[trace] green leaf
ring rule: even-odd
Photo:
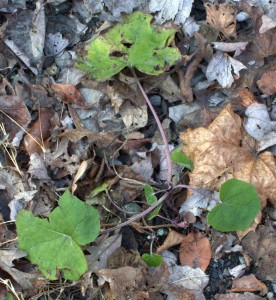
[[[208,217],[208,223],[218,230],[224,232],[234,231],[239,230],[243,230],[249,227],[258,213],[260,209],[260,201],[257,193],[253,185],[236,179],[231,179],[226,182],[222,184],[220,192],[220,199],[222,203],[218,205],[209,212]]]
[[[194,168],[192,161],[185,155],[181,149],[181,147],[176,147],[171,153],[171,158],[173,163],[179,164],[183,166],[192,171]]]
[[[157,201],[157,197],[155,195],[153,188],[148,184],[147,183],[144,187],[144,191],[148,206],[153,204]],[[162,205],[159,205],[151,212],[148,218],[148,220],[150,220],[157,216],[160,210]]]
[[[61,270],[65,279],[72,280],[77,280],[87,271],[87,261],[79,245],[85,245],[95,240],[99,233],[100,229],[100,225],[99,214],[97,210],[81,201],[67,190],[60,198],[58,207],[53,210],[49,216],[49,220],[36,217],[29,211],[25,210],[21,210],[18,215],[16,222],[19,246],[20,249],[28,252],[28,259],[33,263],[38,265],[40,270],[46,278],[52,280],[57,279],[57,271]]]
[[[148,205],[152,205],[153,204],[157,201],[157,197],[155,195],[153,188],[148,184],[147,183],[144,187],[144,191],[147,202]]]
[[[162,256],[161,256],[157,254],[148,254],[146,253],[142,255],[143,262],[144,260],[148,266],[153,267],[157,267],[161,265],[163,260]]]
[[[75,66],[96,80],[104,80],[116,74],[126,67],[134,67],[144,73],[151,75],[157,75],[162,73],[170,66],[180,59],[181,55],[178,49],[173,47],[169,47],[174,37],[176,30],[162,28],[151,24],[152,16],[141,12],[134,12],[134,13],[123,17],[123,23],[118,24],[103,35],[95,39],[85,47],[84,56],[79,55],[79,61]]]

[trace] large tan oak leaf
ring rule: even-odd
[[[201,127],[194,129],[189,129],[180,136],[183,143],[183,152],[194,162],[194,171],[190,173],[190,186],[201,187],[218,190],[223,182],[231,178],[236,178],[245,181],[254,185],[261,199],[262,207],[266,205],[267,199],[276,207],[276,166],[274,157],[271,152],[265,152],[258,154],[256,150],[257,142],[245,133],[242,126],[242,120],[239,115],[235,114],[230,105],[227,105],[212,123],[207,128]]]

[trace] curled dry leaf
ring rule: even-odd
[[[51,86],[54,92],[58,94],[63,102],[67,104],[75,104],[81,107],[85,107],[86,106],[84,101],[80,93],[77,89],[75,85],[71,84],[64,83],[60,83],[58,84],[54,84]]]
[[[168,249],[177,245],[181,243],[185,237],[184,235],[173,230],[170,230],[169,234],[168,235],[165,240],[161,246],[157,248],[157,253],[161,253]]]
[[[210,125],[206,128],[202,127],[194,129],[189,129],[180,136],[184,144],[183,151],[194,162],[194,170],[189,174],[190,180],[190,185],[198,187],[218,190],[223,182],[231,178],[235,178],[253,184],[259,194],[263,208],[266,204],[267,199],[274,205],[276,205],[276,166],[274,157],[271,152],[263,152],[256,155],[256,142],[243,131],[242,124],[242,120],[239,115],[235,114],[230,105],[227,105]]]
[[[275,93],[276,93],[276,66],[274,66],[272,67],[262,75],[261,79],[257,81],[258,88],[265,94],[271,95]]]
[[[240,70],[245,69],[246,69],[246,65],[245,67],[241,62],[237,60],[232,58],[232,57],[225,53],[219,51],[215,53],[215,54],[208,65],[206,71],[206,76],[209,82],[210,81],[217,80],[220,85],[224,88],[227,87],[229,89],[234,81],[234,78],[232,74],[232,69],[237,78],[239,78],[239,74]]]
[[[232,5],[229,3],[225,3],[217,5],[209,3],[205,5],[207,16],[207,23],[208,23],[219,30],[221,32],[227,37],[236,36],[236,12]]]
[[[29,134],[25,136],[23,142],[26,150],[29,154],[42,152],[44,147],[47,146],[47,140],[50,136],[52,124],[51,125],[51,120],[54,116],[55,112],[52,108],[42,108],[39,113],[39,117],[30,127],[28,131]]]
[[[199,267],[202,271],[206,270],[210,262],[212,256],[212,252],[211,247],[209,240],[205,237],[199,232],[192,232],[186,236],[182,241],[179,254],[180,258],[181,265],[187,265],[195,269]]]
[[[241,277],[241,278],[234,279],[231,290],[231,292],[256,292],[260,291],[262,294],[263,295],[267,294],[268,290],[265,284],[257,279],[253,274],[249,274],[251,275]]]

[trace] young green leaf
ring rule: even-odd
[[[144,73],[151,75],[157,75],[163,73],[167,68],[175,63],[175,61],[180,59],[181,55],[178,49],[174,47],[169,47],[174,37],[176,30],[162,28],[151,24],[152,16],[141,12],[135,12],[122,18],[124,22],[116,25],[105,34],[98,37],[85,47],[84,56],[79,55],[79,61],[75,66],[96,80],[104,80],[116,74],[126,67],[134,67]]]
[[[145,261],[148,266],[153,267],[157,267],[161,265],[163,260],[162,256],[161,256],[157,254],[150,254],[144,253],[142,256],[143,261]]]
[[[148,184],[147,183],[144,187],[144,191],[148,206],[153,204],[157,201],[157,197],[155,195],[153,188]],[[151,212],[148,218],[148,220],[150,220],[157,216],[161,208],[161,205],[159,205]]]
[[[181,149],[181,147],[176,147],[171,153],[171,158],[173,163],[179,164],[183,166],[192,171],[194,168],[192,161],[185,155]]]
[[[77,280],[87,271],[87,262],[80,246],[87,244],[95,240],[99,233],[100,229],[100,225],[99,214],[97,210],[81,201],[67,190],[60,198],[59,202],[59,206],[52,211],[49,216],[49,220],[36,217],[29,211],[25,210],[21,210],[18,215],[16,222],[19,246],[20,249],[28,252],[28,259],[33,263],[38,265],[40,270],[46,278],[52,280],[57,279],[57,270],[62,271],[65,279],[72,280]]]
[[[236,179],[231,179],[226,182],[222,184],[220,192],[220,199],[222,203],[218,205],[209,212],[208,217],[208,223],[218,230],[224,232],[234,231],[239,230],[243,230],[249,227],[258,213],[260,209],[260,201],[257,193],[253,185]]]

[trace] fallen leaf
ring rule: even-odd
[[[199,267],[202,271],[206,270],[210,262],[212,256],[212,252],[209,240],[205,237],[199,232],[191,232],[185,237],[181,243],[179,254],[181,265],[189,266],[195,269]]]
[[[41,156],[37,153],[32,153],[30,156],[30,160],[29,164],[28,173],[34,178],[36,178],[42,181],[50,181],[50,178],[47,171],[45,164],[45,162]]]
[[[276,93],[276,67],[274,66],[273,66],[263,74],[261,78],[257,81],[257,85],[260,90],[265,94],[271,95],[275,93]]]
[[[140,290],[144,290],[145,282],[145,270],[141,268],[135,268],[127,266],[116,269],[103,269],[96,272],[97,276],[99,277],[98,282],[99,285],[102,286],[104,282],[108,282],[112,296],[113,297],[108,299],[120,300],[135,299],[135,294],[139,292]]]
[[[234,82],[234,78],[232,74],[232,69],[234,73],[239,79],[240,73],[239,75],[240,70],[245,69],[247,67],[237,60],[234,59],[227,54],[219,51],[217,51],[214,55],[207,67],[206,72],[206,76],[209,82],[210,81],[217,80],[220,85],[224,88],[230,88],[233,82]]]
[[[29,154],[35,153],[39,153],[45,150],[45,147],[47,147],[47,140],[50,136],[52,125],[51,121],[55,114],[55,113],[54,109],[50,108],[41,108],[38,119],[32,124],[28,130],[29,135],[25,135],[23,142],[26,150]]]
[[[14,146],[18,146],[19,145],[24,134],[22,128],[26,129],[26,128],[31,121],[31,116],[23,100],[20,96],[12,95],[4,95],[0,97],[0,123],[3,123],[7,133],[9,134],[9,138],[11,139]],[[2,87],[5,88],[5,85]]]
[[[105,239],[101,241],[99,245],[95,246],[91,246],[86,250],[92,254],[90,255],[86,255],[86,258],[88,262],[88,271],[90,272],[94,272],[101,269],[107,269],[108,267],[108,262],[109,258],[115,251],[121,247],[122,237],[122,234],[114,235]]]
[[[276,251],[275,253],[276,245],[276,236],[275,231],[272,227],[268,225],[264,226],[265,225],[259,225],[256,231],[248,233],[242,240],[242,244],[243,248],[250,256],[253,260],[256,266],[256,276],[261,280],[265,281],[267,280],[272,281],[276,281],[276,266],[274,262],[276,258]]]
[[[221,294],[217,294],[215,297],[216,300],[262,300],[266,298],[264,298],[259,296],[252,293],[247,292],[243,294],[233,293]]]
[[[181,243],[185,237],[186,236],[173,230],[170,230],[168,235],[167,236],[165,240],[161,246],[157,248],[157,253],[161,253],[168,249],[177,245]]]
[[[271,29],[276,27],[276,22],[274,21],[269,17],[265,15],[263,15],[262,18],[262,24],[260,28],[259,29],[259,33],[262,34]]]
[[[200,217],[203,211],[209,211],[215,207],[219,202],[219,193],[215,191],[213,192],[210,191],[206,189],[200,189],[197,191],[195,190],[186,200],[181,206],[179,212],[179,213],[190,212],[195,216],[196,216]]]
[[[252,274],[250,274],[250,275],[239,278],[233,280],[232,286],[230,291],[233,292],[261,292],[262,295],[266,295],[268,291],[268,289],[264,283],[260,281]]]
[[[62,101],[67,104],[75,104],[81,107],[86,107],[86,105],[80,93],[77,89],[75,85],[66,83],[60,83],[56,84],[53,84],[51,87],[55,93],[59,95],[60,96]]]
[[[163,257],[163,261],[168,265],[170,274],[169,278],[169,282],[177,287],[178,286],[182,287],[189,290],[190,292],[194,293],[196,300],[203,299],[203,290],[207,285],[209,281],[209,278],[200,268],[194,269],[189,266],[179,266],[176,264],[177,260],[174,254],[168,251],[164,251],[162,255]],[[170,290],[164,291],[167,295],[171,295]]]
[[[243,132],[242,125],[242,120],[238,115],[234,113],[230,105],[227,105],[213,122],[206,128],[189,129],[180,136],[183,143],[183,152],[194,162],[194,170],[189,174],[190,180],[190,185],[198,187],[218,190],[223,182],[231,178],[235,178],[253,184],[257,191],[261,200],[263,208],[266,204],[267,198],[274,206],[276,203],[276,168],[274,156],[271,152],[263,152],[258,155],[253,151],[256,146],[254,139]]]
[[[227,3],[219,4],[219,5],[207,3],[205,5],[207,17],[206,18],[208,23],[216,28],[221,32],[227,37],[236,36],[236,12],[232,4],[231,3]]]
[[[195,1],[191,0],[187,1],[181,0],[160,0],[162,1],[155,0],[151,0],[149,4],[149,9],[151,13],[159,12],[156,18],[157,22],[162,24],[164,22],[170,20],[174,20],[175,18],[175,23],[178,24],[183,24],[189,16],[191,12],[193,2]]]
[[[119,111],[121,116],[124,123],[127,128],[133,127],[137,129],[138,128],[144,127],[147,123],[148,119],[147,109],[147,105],[145,104],[138,106],[134,105],[131,101],[127,100],[120,106],[120,110]]]
[[[249,42],[239,42],[233,43],[217,42],[213,42],[214,48],[217,50],[224,52],[231,52],[235,51],[235,52],[234,56],[238,56],[242,51],[245,51],[246,47],[248,43]]]
[[[123,13],[129,14],[132,13],[134,8],[140,5],[143,1],[141,0],[127,0],[129,1],[121,0],[104,0],[104,5],[107,7],[114,17],[121,17],[119,16]],[[93,15],[95,12],[96,11],[93,11]]]
[[[69,44],[69,40],[66,38],[64,38],[60,32],[55,32],[54,34],[52,33],[47,34],[47,35],[45,39],[45,52],[46,56],[56,56],[61,55],[63,51]]]
[[[258,102],[256,98],[253,94],[252,92],[248,91],[249,90],[245,88],[243,89],[239,92],[239,95],[241,103],[244,107],[248,107],[249,106],[253,103],[257,103]]]
[[[20,258],[28,256],[26,252],[20,251],[17,249],[10,249],[8,250],[0,250],[0,268],[12,276],[13,279],[19,284],[20,284],[22,288],[26,290],[28,289],[32,289],[33,287],[34,282],[37,278],[39,274],[33,274],[22,272],[14,268],[13,260],[16,260]]]
[[[267,148],[276,144],[276,121],[271,121],[266,105],[257,103],[253,103],[249,106],[248,106],[245,112],[246,117],[244,121],[244,127],[248,134],[260,142],[256,150],[261,151]]]

